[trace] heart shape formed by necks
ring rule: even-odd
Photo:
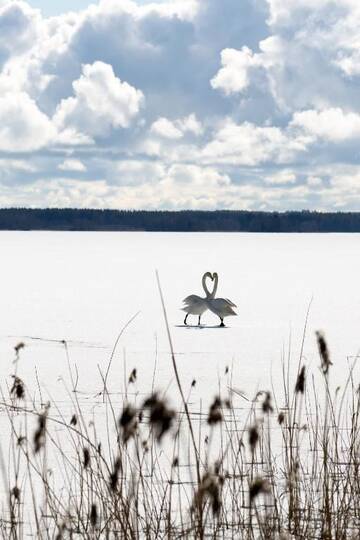
[[[203,275],[202,281],[202,285],[205,292],[207,298],[214,298],[214,297],[216,293],[218,282],[218,278],[217,273],[211,274],[213,273],[207,272]],[[214,280],[215,282],[213,286],[213,290],[210,292],[207,286],[206,280],[209,279],[213,282]]]

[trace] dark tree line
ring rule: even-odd
[[[323,213],[307,211],[273,212],[233,211],[147,211],[96,210],[92,209],[44,209],[9,208],[0,210],[0,230],[45,230],[68,231],[203,231],[234,232],[238,231],[251,232],[360,232],[360,213],[354,212],[336,212]]]

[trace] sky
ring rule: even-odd
[[[52,16],[60,15],[66,12],[71,11],[79,12],[80,11],[87,8],[91,4],[97,4],[96,0],[91,1],[87,0],[32,0],[27,3],[33,7],[41,10],[43,15],[47,17]],[[138,5],[150,4],[154,0],[138,0]],[[167,0],[159,0],[159,3],[166,1]]]
[[[75,0],[77,1],[69,0],[32,0],[27,3],[33,7],[41,10],[43,15],[49,17],[49,16],[60,15],[65,12],[70,11],[79,11],[84,9],[88,7],[92,3],[87,0]]]
[[[360,3],[356,0],[165,0],[161,1],[107,0],[92,2],[0,0],[0,206],[113,208],[128,209],[156,209],[337,210],[360,210]]]

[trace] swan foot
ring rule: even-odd
[[[184,321],[184,325],[188,326],[187,325],[187,319],[189,314],[188,313],[185,317]]]
[[[221,319],[221,322],[220,327],[225,327],[224,321]]]
[[[199,316],[198,321],[198,326],[202,325],[201,324],[201,316]]]

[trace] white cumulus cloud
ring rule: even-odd
[[[265,178],[265,182],[269,184],[277,185],[290,184],[294,184],[296,181],[296,175],[292,170],[284,169],[268,176]]]
[[[58,169],[60,170],[67,171],[80,172],[84,172],[88,169],[86,167],[80,160],[76,159],[67,159],[58,165]]]
[[[106,135],[111,128],[127,128],[138,114],[144,101],[143,93],[126,82],[123,82],[115,76],[113,67],[103,62],[98,61],[93,64],[83,65],[81,77],[72,83],[75,96],[61,101],[56,110],[54,117],[55,124],[61,128],[72,127],[79,131],[91,135]]]
[[[306,138],[300,137],[293,137],[280,128],[275,126],[257,126],[248,122],[237,124],[229,120],[224,126],[220,128],[213,140],[206,145],[202,151],[201,155],[205,162],[216,163],[253,166],[265,162],[286,163],[295,158],[298,154],[307,150],[307,142]]]
[[[187,133],[192,134],[197,136],[203,134],[203,128],[201,122],[197,119],[196,115],[193,113],[185,117],[178,119],[172,121],[164,117],[158,118],[152,125],[150,129],[151,133],[169,139],[180,139]]]
[[[178,139],[182,138],[183,134],[181,130],[171,121],[165,117],[161,117],[154,122],[151,127],[151,132],[162,137],[170,139]]]
[[[53,140],[56,132],[49,118],[40,110],[35,102],[25,93],[7,93],[0,97],[0,150],[11,152],[32,151],[37,150],[47,145]]]
[[[27,3],[19,0],[9,2],[4,2],[0,7],[0,65],[8,60],[10,57],[20,55],[27,52],[41,35],[41,19],[40,12],[31,8]]]
[[[352,112],[346,112],[339,108],[331,108],[319,111],[315,110],[309,110],[297,112],[293,115],[292,125],[302,128],[310,134],[323,139],[336,142],[360,137],[360,114]]]
[[[260,65],[258,55],[254,55],[253,51],[249,48],[245,46],[241,50],[229,49],[224,49],[221,53],[221,61],[222,67],[213,79],[211,79],[211,84],[214,89],[222,89],[227,94],[245,91],[249,84],[249,70]]]

